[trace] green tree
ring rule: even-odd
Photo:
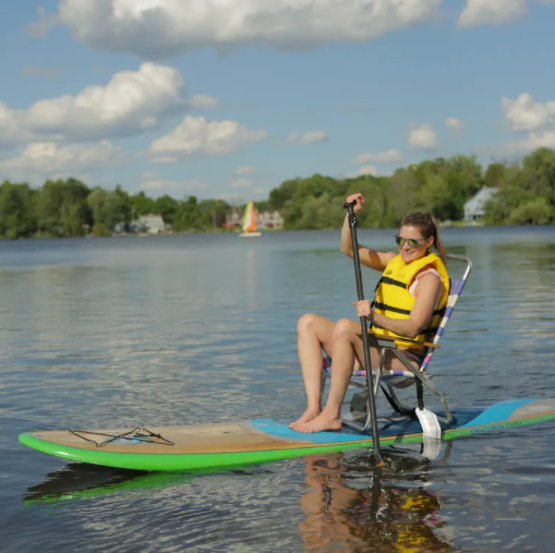
[[[132,220],[132,214],[131,203],[130,198],[128,193],[122,190],[121,185],[117,184],[114,191],[115,195],[117,195],[119,199],[119,207],[122,219],[123,222],[128,223]]]
[[[76,179],[70,178],[66,180],[47,181],[41,189],[36,201],[35,207],[39,233],[45,232],[52,236],[80,236],[85,232],[84,225],[90,224],[91,219],[87,204],[87,197],[89,193],[88,186]]]
[[[0,186],[0,236],[11,239],[22,237],[29,236],[34,232],[36,227],[33,218],[32,201],[31,192],[27,184],[13,184],[5,180]]]
[[[193,230],[198,231],[206,231],[209,225],[208,218],[201,211],[199,207],[198,200],[195,196],[189,196],[186,200],[180,203],[175,219],[175,231],[182,231]]]
[[[221,228],[226,221],[226,215],[231,212],[231,207],[226,201],[219,199],[215,200],[209,199],[211,200],[203,200],[199,202],[199,209],[205,219],[210,222],[211,226],[217,228]],[[257,209],[262,210],[260,206],[257,202],[255,205]]]
[[[539,197],[544,198],[549,208],[549,217],[551,221],[555,216],[555,151],[545,148],[539,148],[524,159],[521,177],[523,188],[528,191],[535,197]]]
[[[286,203],[292,201],[301,179],[297,178],[285,181],[277,188],[271,190],[269,196],[269,205],[274,209],[281,209],[285,207]]]
[[[534,225],[547,223],[549,221],[551,211],[546,199],[542,197],[538,197],[529,201],[528,202],[513,209],[509,214],[507,222],[513,225],[521,225],[530,224]]]
[[[115,228],[118,223],[125,222],[128,215],[127,204],[127,199],[120,191],[116,190],[109,192],[97,186],[89,195],[87,201],[92,214],[93,222],[93,231],[95,235],[109,235]]]
[[[157,214],[161,215],[165,222],[170,222],[173,226],[175,217],[179,209],[179,202],[175,199],[168,195],[165,195],[160,197],[155,200],[154,205],[153,211]]]
[[[155,204],[153,199],[146,196],[144,190],[134,195],[130,196],[129,200],[129,204],[131,212],[132,219],[137,219],[139,216],[144,215],[152,214],[154,210]]]
[[[486,171],[484,178],[484,184],[489,187],[498,187],[505,181],[506,175],[508,168],[504,164],[496,162],[489,165]]]
[[[416,177],[412,171],[405,169],[401,169],[394,173],[387,183],[384,194],[388,201],[389,208],[384,218],[387,226],[394,227],[398,226],[403,218],[409,211],[413,210],[416,203]]]
[[[360,228],[379,228],[383,226],[386,220],[387,210],[387,201],[385,197],[385,190],[387,182],[379,178],[369,175],[365,175],[347,181],[348,187],[342,195],[335,198],[331,203],[336,204],[342,209],[341,223],[344,219],[346,212],[342,207],[345,197],[358,192],[362,193],[365,199],[365,204],[363,209],[358,218]],[[338,228],[340,225],[336,219],[331,228]]]

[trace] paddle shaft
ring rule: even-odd
[[[381,455],[379,430],[378,430],[375,401],[372,369],[368,337],[367,317],[360,317],[361,329],[361,334],[363,345],[366,374],[371,422],[371,426],[373,441],[373,458],[378,466],[384,465]],[[364,296],[360,262],[358,247],[358,241],[356,228],[357,224],[357,219],[354,212],[354,208],[356,201],[350,203],[346,202],[344,206],[348,211],[348,218],[351,235],[358,299],[359,301],[364,300]]]

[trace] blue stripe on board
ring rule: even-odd
[[[308,434],[295,431],[284,424],[279,423],[271,419],[255,419],[248,422],[256,429],[281,438],[320,444],[364,440],[369,440],[372,436],[359,434],[348,434],[340,432],[321,432]]]
[[[307,434],[298,432],[290,428],[285,424],[279,423],[270,418],[266,419],[257,419],[249,421],[253,428],[279,438],[301,441],[318,444],[322,444],[366,440],[371,439],[371,433],[365,434],[355,433],[346,427],[343,431],[333,432],[323,432]],[[500,402],[486,408],[473,407],[466,409],[455,409],[452,413],[455,418],[455,425],[442,425],[443,429],[466,428],[504,422],[519,408],[535,400],[531,399],[514,399]],[[408,418],[399,420],[379,421],[380,433],[382,437],[421,433],[422,429],[418,420]]]
[[[508,400],[497,403],[488,408],[477,417],[464,425],[463,424],[460,428],[485,425],[498,422],[504,422],[519,408],[535,400],[533,399],[515,399],[511,400]]]

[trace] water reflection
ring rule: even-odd
[[[441,502],[439,493],[430,487],[432,476],[429,463],[421,460],[397,454],[393,456],[386,454],[386,468],[378,470],[370,468],[368,454],[346,462],[344,455],[312,457],[306,461],[306,490],[301,498],[300,503],[306,516],[299,526],[306,552],[315,553],[339,550],[346,552],[381,552],[452,551],[451,545],[444,535],[447,523],[441,519]],[[441,462],[448,458],[448,449]]]
[[[338,252],[338,232],[273,233],[255,241],[237,240],[235,236],[182,236],[147,239],[0,242],[0,433],[3,522],[1,547],[8,551],[27,551],[40,542],[46,552],[87,548],[106,551],[144,550],[159,551],[207,550],[261,553],[335,550],[358,551],[449,551],[541,550],[554,534],[552,520],[555,509],[555,425],[544,424],[481,439],[458,440],[448,460],[422,464],[405,459],[399,467],[377,476],[363,454],[294,460],[217,474],[195,475],[148,475],[73,465],[24,448],[16,440],[20,432],[45,429],[187,424],[266,417],[285,420],[304,408],[305,399],[297,360],[295,326],[301,313],[313,311],[334,319],[353,316],[351,302],[356,296],[352,261]],[[436,382],[453,407],[512,398],[554,396],[555,318],[555,230],[547,228],[445,229],[441,232],[449,252],[470,255],[475,268],[430,368]],[[391,250],[393,231],[360,229],[361,243]],[[364,270],[365,290],[370,293],[379,275]]]
[[[44,481],[28,487],[23,499],[26,505],[48,504],[75,499],[95,498],[120,493],[124,491],[171,487],[189,481],[202,471],[194,473],[153,473],[103,467],[79,463],[70,463],[61,469],[48,473]]]

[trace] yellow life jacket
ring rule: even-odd
[[[394,319],[408,319],[416,299],[410,294],[409,289],[416,275],[424,268],[429,266],[437,271],[441,277],[443,288],[441,296],[428,328],[424,329],[414,340],[420,342],[428,341],[432,339],[436,332],[443,316],[449,293],[450,281],[445,265],[435,253],[430,253],[405,265],[400,254],[394,257],[387,265],[381,278],[376,287],[376,294],[373,306],[375,312]],[[425,348],[414,343],[395,340],[397,347],[422,352]],[[393,337],[403,337],[381,327],[375,323],[372,323],[372,329],[376,334]]]

